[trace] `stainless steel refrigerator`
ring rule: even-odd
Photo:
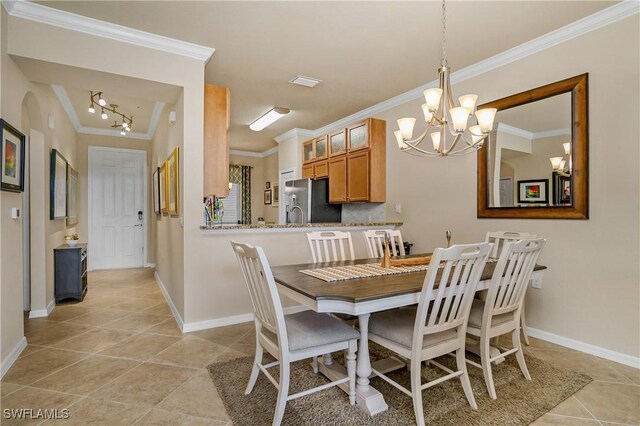
[[[329,204],[328,195],[328,179],[324,179],[314,180],[306,178],[286,182],[285,189],[286,223],[337,223],[341,222],[342,205],[338,204]]]

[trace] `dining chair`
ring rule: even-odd
[[[352,260],[355,258],[351,235],[349,232],[337,231],[314,231],[306,234],[314,263],[321,262]]]
[[[371,315],[369,322],[369,339],[374,342],[410,360],[411,391],[373,368],[373,373],[412,398],[417,425],[424,425],[422,390],[459,376],[468,403],[473,409],[477,409],[465,362],[465,343],[467,322],[474,294],[489,255],[492,245],[485,242],[475,244],[455,245],[449,248],[435,248],[421,291],[417,308],[387,311]],[[427,365],[432,364],[444,371],[446,375],[423,384],[421,378],[421,363],[428,360]],[[454,371],[432,359],[455,351],[457,371]]]
[[[492,243],[494,243],[494,247],[490,256],[490,258],[497,259],[499,256],[506,242],[511,241],[515,241],[523,239],[533,239],[538,238],[538,235],[534,233],[507,231],[493,231],[491,232],[487,232],[485,241]],[[530,344],[527,332],[524,305],[523,303],[521,314],[521,329],[526,345]],[[485,298],[484,291],[482,295],[478,295],[481,299]]]
[[[368,254],[370,258],[379,258],[384,256],[384,244],[386,235],[388,234],[391,240],[390,249],[390,255],[392,256],[405,255],[405,251],[404,244],[400,230],[367,230],[363,232],[365,238]]]
[[[278,390],[277,402],[273,421],[273,425],[279,425],[282,420],[287,402],[294,399],[344,383],[348,383],[350,404],[355,405],[356,349],[359,332],[327,314],[317,313],[309,310],[285,316],[269,264],[262,248],[231,241],[232,246],[242,270],[253,307],[256,333],[256,351],[252,369],[245,394],[250,394],[261,371]],[[290,363],[309,358],[316,360],[322,354],[347,350],[346,357],[347,377],[323,384],[317,387],[289,395]],[[263,353],[264,349],[277,360],[263,366]],[[267,370],[273,366],[280,366],[279,383]]]
[[[525,361],[520,340],[520,317],[529,280],[539,255],[547,240],[541,239],[510,241],[505,244],[495,268],[489,287],[486,300],[474,299],[472,305],[467,328],[467,333],[480,339],[480,349],[481,365],[469,360],[467,362],[483,369],[484,377],[489,394],[493,400],[497,398],[493,380],[491,363],[503,359],[507,356],[515,353],[520,369],[527,380],[531,380]],[[500,348],[506,351],[494,356],[490,355],[490,339],[512,332],[512,349]]]

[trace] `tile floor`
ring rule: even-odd
[[[0,384],[2,409],[32,408],[68,408],[71,417],[65,421],[57,419],[56,423],[125,425],[129,424],[146,425],[227,425],[230,420],[204,367],[212,362],[253,354],[254,346],[253,326],[249,323],[191,333],[183,335],[178,328],[150,269],[90,272],[88,295],[82,303],[58,305],[47,319],[25,319],[25,332],[29,345],[5,376]],[[594,378],[593,382],[536,421],[534,425],[591,425],[640,424],[640,371],[632,368],[532,338],[532,345],[526,348],[527,355],[538,357],[558,366],[583,372]],[[20,422],[0,418],[0,423],[8,425]]]

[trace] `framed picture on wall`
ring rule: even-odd
[[[51,153],[50,168],[50,219],[64,219],[67,215],[67,194],[67,161],[56,149],[52,149]]]
[[[178,191],[179,185],[178,162],[178,147],[176,147],[166,161],[167,167],[167,201],[168,213],[172,215],[179,215],[179,195]]]
[[[2,152],[1,183],[0,188],[5,191],[20,192],[24,191],[24,171],[25,157],[24,153],[25,147],[25,136],[15,128],[1,118],[0,120],[0,132],[2,136]]]
[[[266,189],[270,189],[271,188],[271,184],[268,180],[266,183]]]
[[[67,166],[67,173],[66,178],[67,182],[66,195],[66,205],[67,213],[66,224],[68,227],[78,223],[78,197],[79,191],[78,187],[79,185],[78,172],[68,165]]]
[[[160,207],[160,168],[157,166],[153,173],[152,178],[153,207],[154,212],[159,215],[162,213]]]
[[[518,202],[524,204],[549,204],[548,193],[549,179],[534,179],[532,180],[518,180]]]
[[[159,199],[160,213],[163,214],[168,213],[167,204],[167,181],[166,164],[166,160],[159,168]]]
[[[272,203],[272,191],[269,189],[264,191],[264,204],[267,205],[271,205]]]
[[[554,173],[553,180],[553,200],[555,205],[571,205],[571,176],[563,176]]]
[[[279,185],[274,185],[273,192],[273,201],[272,205],[275,206],[279,206]]]

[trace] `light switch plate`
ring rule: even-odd
[[[397,214],[401,214],[401,211],[402,207],[400,203],[397,203],[395,206],[395,213]]]

